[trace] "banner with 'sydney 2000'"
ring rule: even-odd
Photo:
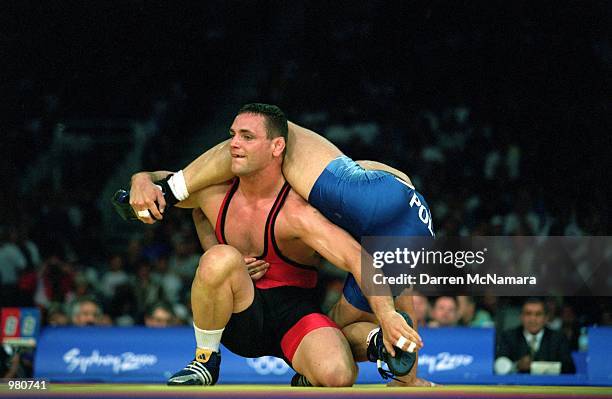
[[[163,383],[174,373],[184,367],[193,359],[195,344],[192,328],[184,327],[158,329],[141,327],[112,328],[108,327],[58,328],[45,328],[40,336],[35,359],[35,377],[53,382],[138,382]],[[420,333],[426,343],[426,348],[419,352],[419,375],[429,378],[443,377],[447,378],[468,376],[477,377],[491,374],[493,365],[493,329],[480,329],[455,328],[451,329],[421,329]],[[219,383],[288,384],[295,372],[281,359],[271,356],[249,359],[234,354],[222,347],[221,352],[222,359]],[[358,383],[383,383],[374,363],[364,362],[359,365]]]

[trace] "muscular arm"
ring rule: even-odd
[[[332,142],[317,133],[288,121],[288,137],[283,166],[283,174],[294,190],[304,199],[308,200],[311,189],[322,172],[332,160],[343,154]],[[229,148],[230,141],[226,140],[205,152],[183,169],[184,186],[189,194],[204,188],[226,181],[233,177],[231,170],[231,158]],[[162,215],[166,202],[157,190],[155,191],[152,182],[161,179],[163,175],[142,173],[134,175],[130,193],[137,199],[129,202],[136,212],[147,209],[157,219],[162,219]],[[411,184],[410,179],[402,172],[381,163],[370,161],[362,161],[361,165],[367,169],[384,170],[397,176]],[[144,223],[155,223],[153,219],[149,218],[141,219]],[[164,178],[170,172],[165,172]],[[155,202],[159,203],[159,209]]]
[[[342,154],[331,142],[316,133],[295,124],[288,122],[289,130],[286,155],[283,165],[283,172],[295,191],[307,200],[311,187],[322,171],[332,159]],[[205,152],[183,169],[184,185],[188,193],[192,193],[204,188],[229,180],[233,175],[231,171],[231,159],[228,139]],[[166,202],[163,198],[154,188],[152,182],[158,180],[159,175],[142,173],[134,175],[130,192],[137,200],[129,202],[136,213],[147,209],[156,219],[161,219]],[[146,223],[155,223],[153,218],[139,218]]]
[[[231,158],[229,150],[229,140],[225,140],[202,154],[183,169],[184,183],[189,194],[197,191],[228,180],[233,177],[231,170]],[[152,183],[166,178],[171,172],[159,171],[157,172],[142,172],[134,174],[132,178],[130,192],[130,204],[135,212],[148,209],[153,218],[148,217],[144,218],[138,217],[143,222],[149,224],[155,223],[155,220],[161,220],[166,206],[166,201],[161,193]]]
[[[353,274],[358,284],[362,288],[361,255],[361,246],[345,231],[332,223],[314,208],[303,201],[288,201],[285,211],[287,216],[288,225],[292,226],[297,237],[334,265]],[[367,297],[369,303],[385,332],[385,345],[390,353],[394,353],[393,344],[402,336],[417,344],[417,348],[422,348],[422,341],[416,331],[409,327],[402,318],[395,310],[393,300],[390,293],[386,296],[373,296]]]
[[[218,243],[214,230],[210,222],[206,217],[203,211],[199,208],[193,208],[192,213],[192,217],[195,225],[198,238],[202,247],[205,251]]]

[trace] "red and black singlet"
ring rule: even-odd
[[[276,219],[284,203],[291,188],[289,184],[285,182],[276,199],[268,215],[265,226],[264,235],[264,247],[263,254],[255,258],[264,260],[271,265],[267,272],[262,278],[255,282],[255,286],[261,289],[266,289],[283,286],[292,286],[304,288],[315,288],[317,281],[317,269],[312,266],[301,264],[290,259],[283,255],[278,247],[275,238],[274,228]],[[224,244],[228,244],[224,234],[225,222],[230,202],[238,187],[239,183],[239,179],[235,178],[221,205],[217,219],[215,230],[215,234],[219,243]]]

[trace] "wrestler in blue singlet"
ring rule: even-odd
[[[346,230],[358,241],[364,236],[434,236],[431,214],[428,206],[422,195],[411,186],[392,174],[381,171],[366,170],[346,156],[341,156],[332,161],[317,179],[310,193],[308,201],[332,222]],[[345,282],[343,293],[348,302],[360,310],[372,312],[371,308],[352,275],[349,274]]]

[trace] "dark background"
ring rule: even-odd
[[[77,275],[89,266],[102,275],[112,254],[125,254],[128,239],[140,239],[150,251],[142,254],[153,266],[160,256],[172,256],[172,237],[193,234],[188,213],[176,211],[155,228],[125,223],[113,214],[108,200],[113,189],[129,185],[129,175],[137,170],[179,169],[196,155],[223,138],[236,110],[247,101],[277,103],[292,120],[327,135],[352,158],[380,160],[407,172],[430,203],[437,235],[610,235],[611,66],[612,48],[610,33],[612,7],[608,1],[428,1],[308,2],[240,1],[170,2],[148,1],[49,2],[3,1],[0,16],[1,167],[3,192],[0,204],[0,221],[6,243],[14,230],[40,248],[42,265],[52,254],[67,262],[66,271]],[[602,299],[595,311],[587,299],[567,298],[589,314],[584,323],[610,319],[609,301]],[[137,267],[126,262],[125,270],[134,274]],[[147,131],[138,141],[134,130]]]

